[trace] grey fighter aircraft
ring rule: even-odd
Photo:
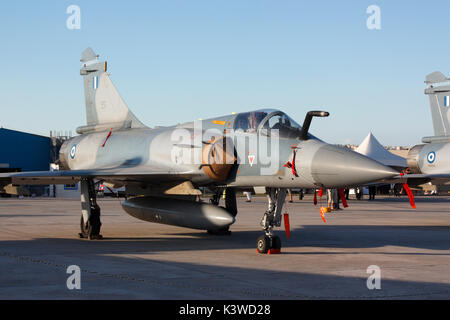
[[[441,72],[437,71],[427,75],[425,82],[427,86],[424,93],[429,96],[434,132],[435,136],[429,137],[425,137],[421,140],[424,144],[414,146],[409,152],[407,158],[407,162],[409,170],[412,174],[405,175],[408,179],[408,183],[415,184],[425,183],[430,181],[434,184],[441,184],[450,182],[450,83],[450,79],[445,77]]]
[[[257,250],[261,253],[266,253],[270,250],[281,250],[280,238],[274,234],[274,228],[281,225],[281,214],[287,188],[338,188],[362,184],[399,175],[397,171],[348,149],[328,144],[310,134],[309,129],[312,118],[328,116],[328,112],[316,111],[308,112],[302,127],[280,110],[256,110],[171,126],[150,128],[144,125],[129,109],[114,86],[106,69],[106,62],[101,62],[92,49],[88,48],[82,54],[80,72],[84,79],[87,124],[77,129],[79,135],[67,141],[62,145],[59,156],[60,171],[11,173],[0,175],[0,183],[4,186],[10,184],[70,184],[81,182],[81,237],[93,239],[100,238],[100,209],[96,201],[95,183],[102,183],[111,187],[125,187],[126,199],[122,204],[124,210],[132,216],[147,221],[203,230],[207,230],[212,233],[227,232],[230,225],[234,223],[237,212],[236,190],[257,187],[265,187],[269,208],[264,212],[261,224],[264,233],[257,241]],[[202,191],[207,190],[214,195],[209,203],[198,201]],[[220,195],[225,191],[225,207],[219,206]]]

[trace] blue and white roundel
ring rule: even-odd
[[[430,164],[434,163],[436,159],[436,155],[434,151],[433,151],[429,153],[428,152],[427,159],[428,163]]]
[[[76,149],[76,145],[74,144],[71,149],[70,151],[70,155],[71,159],[74,159],[75,157]]]

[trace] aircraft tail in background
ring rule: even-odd
[[[425,83],[428,85],[424,92],[429,96],[430,102],[430,106],[435,137],[424,138],[424,142],[431,142],[431,140],[447,140],[450,135],[450,78],[445,77],[441,72],[437,71],[427,75]]]

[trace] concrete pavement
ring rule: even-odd
[[[259,223],[265,208],[265,198],[254,198],[250,204],[239,198],[237,222],[232,226],[232,236],[211,236],[205,232],[139,221],[127,215],[121,208],[119,199],[100,199],[99,203],[102,209],[102,233],[105,239],[100,241],[78,239],[80,212],[80,202],[75,200],[45,199],[0,199],[0,299],[381,299],[450,299],[450,197],[418,197],[416,210],[411,210],[407,199],[379,199],[373,202],[352,200],[348,209],[327,215],[327,224],[323,223],[311,197],[307,196],[304,200],[286,204],[291,223],[291,238],[287,239],[283,230],[278,231],[283,244],[282,255],[260,255],[256,253],[256,239],[261,234]],[[67,275],[66,270],[69,265],[78,265],[81,269],[81,290],[68,290],[66,286]],[[371,264],[381,268],[381,290],[368,290],[366,284],[368,276],[367,269]]]

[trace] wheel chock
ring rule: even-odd
[[[281,254],[281,249],[269,249],[267,253],[266,253],[267,255],[274,254]],[[255,251],[259,254],[264,254],[262,253],[261,253],[257,250]]]

